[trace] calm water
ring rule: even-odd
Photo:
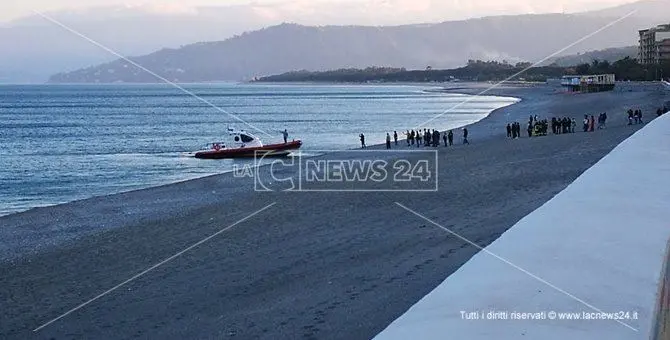
[[[205,161],[187,157],[185,153],[202,149],[208,142],[221,140],[228,125],[255,133],[252,129],[202,102],[167,85],[40,85],[36,86],[0,86],[0,215],[36,207],[174,182],[229,171],[235,163],[231,160]],[[282,140],[279,130],[288,129],[292,138],[302,138],[305,150],[337,150],[358,147],[358,133],[365,132],[368,144],[383,143],[386,131],[403,131],[421,123],[464,100],[468,96],[425,92],[428,87],[406,86],[335,86],[206,84],[186,86],[190,91],[274,136],[270,138],[260,133],[256,134],[266,143]],[[492,110],[515,102],[512,98],[480,97],[433,122],[431,128],[454,128],[482,119]]]

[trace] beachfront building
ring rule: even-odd
[[[601,75],[575,75],[563,76],[562,79],[561,85],[570,92],[582,92],[586,93],[595,92],[610,91],[614,89],[615,85],[615,74],[603,74]]]
[[[646,65],[653,64],[657,64],[663,61],[670,61],[670,24],[663,25],[660,25],[656,27],[639,31],[640,39],[639,38],[638,61],[642,64]]]

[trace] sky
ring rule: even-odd
[[[33,11],[48,12],[64,10],[81,10],[94,7],[116,6],[135,7],[145,6],[163,11],[167,13],[174,12],[187,11],[199,6],[224,6],[250,4],[258,6],[279,6],[300,9],[307,7],[323,6],[336,9],[338,5],[349,5],[342,7],[360,6],[364,8],[374,8],[378,6],[392,6],[408,13],[408,21],[420,22],[433,20],[434,13],[436,9],[443,13],[442,17],[459,18],[463,19],[491,15],[556,12],[576,12],[613,6],[634,1],[630,0],[0,0],[0,21],[8,21],[30,15]]]

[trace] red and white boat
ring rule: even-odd
[[[204,159],[246,158],[253,157],[281,157],[289,155],[293,151],[297,150],[302,146],[302,142],[299,140],[288,141],[287,143],[283,143],[263,145],[259,138],[249,133],[242,130],[238,131],[232,129],[228,129],[228,133],[229,141],[225,142],[218,142],[212,143],[210,149],[201,151],[195,153],[195,158]]]

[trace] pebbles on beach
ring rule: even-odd
[[[662,102],[663,94],[644,85],[628,84],[616,92],[587,95],[563,95],[548,86],[494,89],[489,93],[523,98],[522,102],[499,110],[469,129],[473,144],[439,149],[439,187],[437,192],[409,193],[269,193],[253,191],[253,184],[224,175],[36,210],[0,218],[0,238],[9,242],[0,246],[0,255],[13,261],[0,263],[0,338],[19,339],[31,336],[31,330],[274,201],[277,205],[253,217],[114,292],[40,330],[40,337],[124,338],[149,334],[157,338],[203,338],[220,336],[221,332],[241,338],[292,338],[301,337],[369,339],[478,252],[476,248],[396,206],[397,201],[484,247],[524,216],[556,194],[641,126],[626,126],[624,114],[629,107],[641,107],[646,113]],[[508,119],[525,121],[529,114],[575,116],[606,111],[611,118],[607,130],[507,141],[504,129]],[[61,239],[52,246],[32,251],[49,239]],[[480,92],[479,87],[459,92]],[[90,226],[106,225],[101,231]]]

